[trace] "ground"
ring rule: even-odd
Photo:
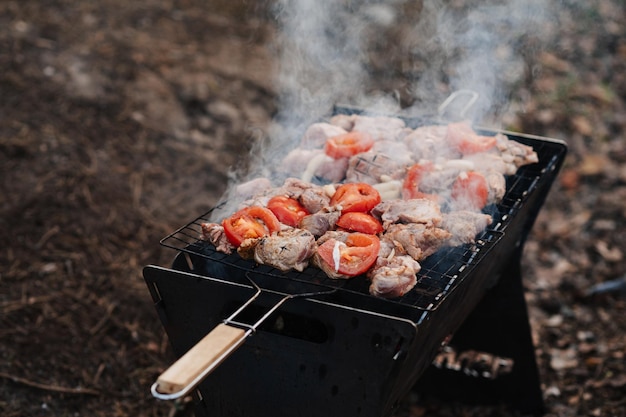
[[[140,273],[147,264],[169,265],[173,255],[158,240],[212,206],[225,189],[231,167],[244,163],[252,140],[263,132],[279,108],[271,75],[274,63],[268,44],[276,30],[265,2],[167,0],[82,2],[77,0],[7,1],[0,3],[0,288],[0,408],[3,416],[172,416],[186,414],[184,404],[153,400],[148,387],[174,358]],[[505,128],[565,140],[571,152],[524,248],[523,273],[547,413],[551,416],[626,416],[626,263],[623,256],[626,245],[626,6],[622,0],[604,0],[587,4],[566,1],[540,52],[527,56],[527,76],[514,86],[513,103]],[[499,407],[479,407],[408,397],[396,416],[515,415]],[[410,70],[406,68],[380,80],[376,88],[396,89]]]

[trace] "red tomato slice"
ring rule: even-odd
[[[486,206],[489,192],[487,181],[483,175],[475,171],[468,171],[470,172],[460,174],[452,186],[451,196],[454,202],[463,208],[474,210],[480,210]]]
[[[325,145],[325,153],[332,158],[336,159],[353,156],[359,153],[365,152],[372,148],[374,144],[374,140],[368,133],[354,131],[328,138]]]
[[[382,232],[383,230],[382,224],[375,218],[369,214],[361,212],[347,212],[349,213],[342,214],[336,223],[337,226],[349,231],[358,232],[375,235]]]
[[[338,273],[350,277],[359,275],[365,273],[376,261],[380,247],[380,241],[377,236],[363,233],[351,233],[344,244],[334,239],[330,239],[318,247],[317,251],[322,260],[329,265]]]
[[[419,184],[426,173],[434,170],[434,166],[431,162],[427,161],[425,162],[417,163],[409,168],[405,177],[402,188],[402,195],[403,199],[432,198],[436,200],[436,196],[419,191]]]
[[[486,151],[492,148],[496,145],[497,140],[495,136],[483,136],[476,133],[468,122],[457,122],[448,125],[447,134],[448,140],[463,154],[472,154]]]
[[[295,199],[284,196],[275,196],[269,200],[267,207],[278,219],[282,223],[296,228],[301,219],[310,213]]]
[[[238,247],[245,239],[252,238],[258,238],[269,235],[274,232],[280,230],[280,222],[272,212],[266,208],[258,206],[254,206],[241,209],[231,216],[223,220],[222,224],[226,236],[230,243]]]
[[[347,183],[339,186],[330,200],[330,206],[341,205],[342,213],[353,212],[368,212],[374,207],[381,202],[381,197],[378,191],[370,185],[365,183]]]

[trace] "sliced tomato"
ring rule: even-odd
[[[353,212],[368,212],[374,207],[381,202],[381,197],[378,191],[372,186],[366,183],[347,183],[339,186],[333,195],[330,201],[330,206],[340,205],[341,207],[342,213]]]
[[[345,244],[334,239],[330,239],[318,247],[317,251],[322,260],[332,268],[336,272],[343,275],[351,277],[365,273],[376,262],[380,247],[380,241],[378,237],[374,235],[361,233],[351,233],[346,240]]]
[[[349,212],[341,215],[341,216],[336,223],[337,226],[348,231],[365,233],[368,234],[377,234],[382,232],[383,230],[382,224],[376,218],[369,214],[361,212]]]
[[[280,223],[276,216],[268,209],[260,206],[253,206],[239,210],[231,216],[223,220],[222,224],[226,236],[230,243],[238,247],[245,239],[252,238],[258,238],[269,235],[274,232],[280,230]]]
[[[402,188],[402,195],[403,199],[407,199],[428,198],[436,201],[437,196],[419,191],[419,185],[425,174],[434,170],[434,166],[432,162],[428,161],[421,162],[414,165],[409,168],[405,177]]]
[[[452,187],[451,196],[454,203],[462,208],[473,210],[480,210],[485,207],[487,203],[489,190],[487,181],[483,175],[475,171],[470,171],[459,175]]]
[[[325,153],[332,158],[337,159],[352,156],[370,150],[374,144],[373,138],[368,133],[363,132],[354,131],[328,138],[325,145]]]
[[[468,122],[458,122],[456,123],[449,123],[447,130],[447,136],[449,141],[456,147],[458,151],[465,155],[487,151],[495,146],[497,141],[496,136],[483,136],[476,133]]]
[[[278,219],[282,223],[296,228],[301,219],[310,213],[300,204],[298,200],[284,196],[276,196],[268,200],[267,207]]]

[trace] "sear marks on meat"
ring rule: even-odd
[[[420,261],[433,254],[447,243],[452,236],[450,232],[440,228],[416,223],[411,223],[407,224],[391,224],[386,230],[383,237],[402,247],[403,251],[417,261]]]
[[[440,207],[437,203],[427,199],[419,199],[401,200],[397,199],[384,201],[380,203],[372,209],[372,214],[381,220],[385,229],[390,225],[396,223],[417,223],[429,226],[438,226],[443,219]]]
[[[448,231],[451,235],[451,239],[447,242],[449,246],[457,246],[469,243],[474,243],[476,235],[482,231],[493,222],[491,215],[473,211],[454,211],[449,213],[444,214],[443,219],[442,228]]]
[[[334,228],[336,223],[341,215],[341,211],[325,209],[306,216],[302,218],[298,226],[299,228],[307,230],[317,238],[323,235]]]
[[[309,260],[315,252],[316,248],[315,238],[311,233],[305,230],[293,228],[285,228],[274,234],[256,239],[248,239],[243,242],[238,251],[243,258],[253,258],[258,263],[271,266],[282,271],[288,271],[293,269],[301,271],[308,266]]]
[[[370,279],[369,294],[386,298],[393,298],[403,296],[415,286],[417,281],[417,274],[421,268],[420,264],[410,256],[402,256],[379,257],[375,265],[368,271],[367,276]]]
[[[229,242],[224,232],[224,229],[222,225],[215,223],[210,223],[206,222],[201,224],[202,239],[209,242],[214,245],[217,251],[222,252],[226,254],[230,254],[236,250],[236,247]]]
[[[413,162],[410,156],[410,152],[402,142],[381,141],[376,143],[371,151],[358,154],[350,158],[346,174],[346,182],[364,182],[370,184],[374,184],[395,179],[401,179],[404,177],[406,170]]]

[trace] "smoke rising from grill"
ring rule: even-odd
[[[469,90],[478,93],[478,99],[469,112],[460,114],[465,101],[453,101],[446,109],[446,117],[471,119],[475,124],[490,120],[489,125],[500,127],[497,122],[508,109],[511,87],[527,74],[526,57],[536,52],[540,43],[537,38],[549,13],[547,1],[527,0],[468,2],[459,1],[369,0],[351,1],[321,0],[277,0],[274,9],[278,30],[275,48],[278,53],[279,67],[275,82],[279,95],[279,110],[267,140],[255,140],[247,173],[234,176],[234,183],[272,174],[273,169],[291,148],[297,146],[306,127],[330,112],[334,104],[348,104],[375,112],[431,117],[437,114],[437,107],[454,91]]]

